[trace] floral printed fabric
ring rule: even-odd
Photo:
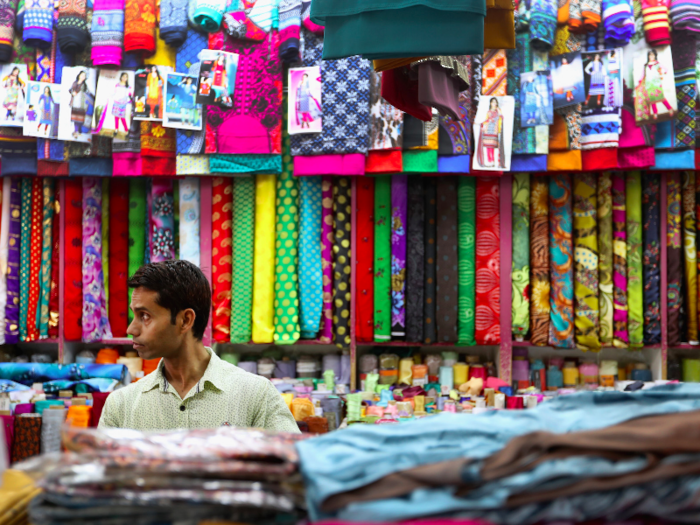
[[[600,331],[600,341],[602,345],[611,345],[613,341],[613,238],[612,211],[612,181],[610,173],[601,173],[598,178],[597,201],[598,251],[599,250],[598,268],[599,284],[599,301],[600,313],[599,317]]]
[[[391,176],[381,176],[376,178],[375,185],[375,213],[374,278],[374,342],[388,342],[391,337],[391,195]]]
[[[173,181],[168,179],[153,178],[151,186],[150,244],[151,254],[151,262],[161,262],[167,260],[171,260],[175,258],[174,236],[174,214]]]
[[[644,309],[642,273],[642,199],[641,172],[632,172],[627,174],[626,197],[627,225],[627,263],[628,309],[629,313],[628,326],[630,345],[637,348],[643,346]]]
[[[200,190],[199,179],[195,177],[187,177],[179,181],[178,189],[179,193],[179,259],[186,260],[199,267],[200,265]]]
[[[625,181],[624,174],[614,172],[612,179],[613,225],[613,281],[614,323],[613,343],[615,347],[626,348],[629,342],[628,331],[627,286],[627,246]]]
[[[661,344],[660,273],[660,183],[659,175],[651,172],[643,174],[643,194],[642,199],[643,231],[644,315],[644,344]]]
[[[533,177],[531,181],[530,202],[530,266],[531,270],[530,285],[531,294],[530,303],[530,342],[535,345],[547,346],[549,338],[550,303],[549,258],[549,182],[547,177]]]
[[[672,172],[667,174],[667,227],[666,240],[668,281],[667,285],[668,301],[667,305],[668,327],[668,346],[674,346],[680,344],[682,338],[681,331],[681,307],[683,300],[681,289],[682,284],[683,264],[682,240],[681,187],[680,174]]]
[[[459,279],[458,344],[471,346],[475,345],[475,269],[476,247],[476,179],[472,177],[458,177],[458,231]]]
[[[486,345],[499,344],[501,339],[500,334],[500,228],[499,197],[499,178],[479,177],[476,182],[476,290],[475,339],[477,345]]]
[[[512,232],[513,236],[512,261],[512,332],[515,337],[522,340],[529,329],[529,306],[530,264],[529,254],[530,234],[530,175],[526,173],[518,173],[513,175],[512,198]]]
[[[84,342],[93,342],[111,338],[112,336],[106,309],[106,301],[102,263],[102,192],[100,179],[86,177],[82,179],[83,193],[82,255],[83,259],[82,268],[83,296],[82,329],[82,337]]]
[[[574,312],[573,305],[574,299],[573,272],[574,268],[572,234],[572,191],[570,175],[550,175],[549,194],[550,213],[549,232],[550,264],[550,321],[549,344],[554,347],[561,348],[574,348]]]
[[[391,337],[398,340],[406,339],[406,312],[405,308],[406,292],[406,264],[407,244],[406,233],[407,219],[408,177],[404,175],[393,175],[391,189],[391,304],[392,308]]]
[[[437,298],[436,303],[436,320],[438,341],[446,343],[457,343],[457,337],[459,289],[457,222],[457,182],[456,177],[439,177],[437,183],[437,256],[436,270],[438,278],[436,285]]]

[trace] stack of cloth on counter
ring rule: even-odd
[[[298,443],[311,521],[334,519],[350,522],[391,522],[431,517],[481,519],[504,525],[522,525],[563,521],[582,522],[595,519],[622,520],[647,517],[675,522],[696,521],[700,515],[700,450],[695,429],[700,418],[700,385],[670,384],[633,393],[587,392],[558,398],[528,411],[490,412],[466,418],[446,414],[400,426],[361,426]]]
[[[29,472],[38,469],[46,473],[39,485],[44,491],[29,504],[29,517],[35,525],[67,523],[199,523],[205,520],[227,520],[246,523],[293,523],[304,515],[303,486],[298,472],[298,455],[293,445],[304,437],[300,435],[272,434],[261,431],[223,427],[213,430],[197,430],[147,434],[130,430],[90,430],[71,427],[64,431],[63,444],[71,454],[61,455],[49,465],[40,461],[23,466]]]

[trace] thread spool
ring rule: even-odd
[[[525,396],[525,408],[527,409],[536,408],[538,404],[538,399],[535,395]]]
[[[398,370],[399,362],[399,357],[394,354],[382,354],[379,358],[379,366],[380,370]]]
[[[547,384],[548,390],[556,390],[559,388],[563,387],[563,375],[562,371],[555,366],[550,366],[546,376],[547,380]]]
[[[367,374],[379,371],[378,370],[378,360],[376,355],[372,354],[366,354],[361,356],[359,365],[360,373]]]
[[[494,403],[494,407],[497,409],[503,409],[505,408],[506,398],[505,394],[501,393],[496,393],[494,397],[495,398]]]
[[[563,383],[565,387],[572,387],[577,385],[579,381],[579,371],[572,362],[567,362],[564,367],[562,371],[563,375]]]
[[[241,361],[243,362],[239,362],[238,367],[242,369],[247,372],[258,375],[257,374],[257,362],[253,361]]]
[[[529,365],[528,361],[524,360],[512,361],[512,379],[517,382],[524,381],[529,382]]]
[[[470,368],[467,364],[461,363],[456,363],[453,367],[453,384],[458,387],[467,382]]]
[[[597,386],[598,382],[599,374],[599,368],[595,363],[585,362],[579,366],[579,368],[581,383],[585,385]]]
[[[700,359],[693,359],[687,358],[682,360],[683,382],[700,382]]]
[[[99,350],[95,360],[95,364],[117,364],[117,360],[120,356],[119,351],[113,348],[104,348]]]
[[[481,378],[485,382],[487,378],[487,373],[486,369],[483,365],[479,364],[475,364],[470,366],[468,372],[468,379],[470,380],[473,378]]]
[[[513,410],[522,410],[524,406],[523,397],[519,396],[511,396],[506,398],[506,408]]]
[[[442,365],[442,356],[435,354],[430,354],[426,356],[425,363],[428,367],[429,376],[439,376],[439,370]]]
[[[427,383],[427,379],[428,369],[427,365],[421,364],[417,364],[412,366],[412,380],[414,386],[425,386]]]
[[[390,369],[388,370],[380,370],[379,375],[379,385],[392,385],[397,383],[399,375],[397,369]]]
[[[143,370],[143,359],[139,357],[136,352],[129,352],[123,357],[119,357],[117,360],[117,364],[122,364],[126,366],[131,376],[132,380],[138,378],[140,374]]]
[[[403,384],[412,385],[413,373],[412,369],[413,365],[413,358],[402,358],[399,363],[399,384]]]
[[[618,378],[618,365],[617,361],[611,360],[603,360],[600,364],[599,373],[600,385],[607,387],[613,387],[616,379]]]
[[[448,395],[450,390],[452,390],[454,386],[454,376],[453,367],[449,366],[441,366],[439,370],[439,381],[442,395]]]

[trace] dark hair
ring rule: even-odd
[[[193,309],[196,316],[193,327],[193,334],[196,339],[202,340],[209,318],[211,303],[211,291],[209,283],[202,271],[195,265],[187,261],[181,260],[169,260],[164,262],[145,264],[127,281],[130,288],[142,287],[158,293],[157,304],[171,311],[171,321],[174,325],[178,313],[189,308]]]

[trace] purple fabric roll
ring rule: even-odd
[[[245,371],[250,373],[257,374],[257,362],[253,361],[242,361],[244,362],[239,362],[237,366]]]
[[[5,313],[5,344],[17,344],[19,340],[19,286],[20,246],[21,224],[20,220],[21,196],[21,179],[12,177],[10,193],[10,223],[9,230],[8,271],[6,280],[7,294]]]
[[[391,214],[391,300],[392,310],[391,333],[392,339],[405,339],[406,331],[405,324],[405,294],[406,260],[407,249],[406,242],[407,210],[408,180],[406,175],[392,175],[391,196],[392,201]]]
[[[275,368],[273,373],[273,377],[278,379],[289,378],[296,378],[296,361],[291,360],[283,361],[285,360],[280,360],[276,362]]]
[[[333,185],[331,176],[323,176],[322,183],[322,248],[323,286],[323,306],[322,325],[319,340],[325,343],[330,343],[332,340],[332,313],[333,307],[332,303],[333,289],[332,260],[333,218]]]
[[[15,411],[13,415],[18,416],[22,414],[26,414],[33,413],[34,411],[34,404],[32,403],[25,403],[21,404],[17,404],[15,407]]]

